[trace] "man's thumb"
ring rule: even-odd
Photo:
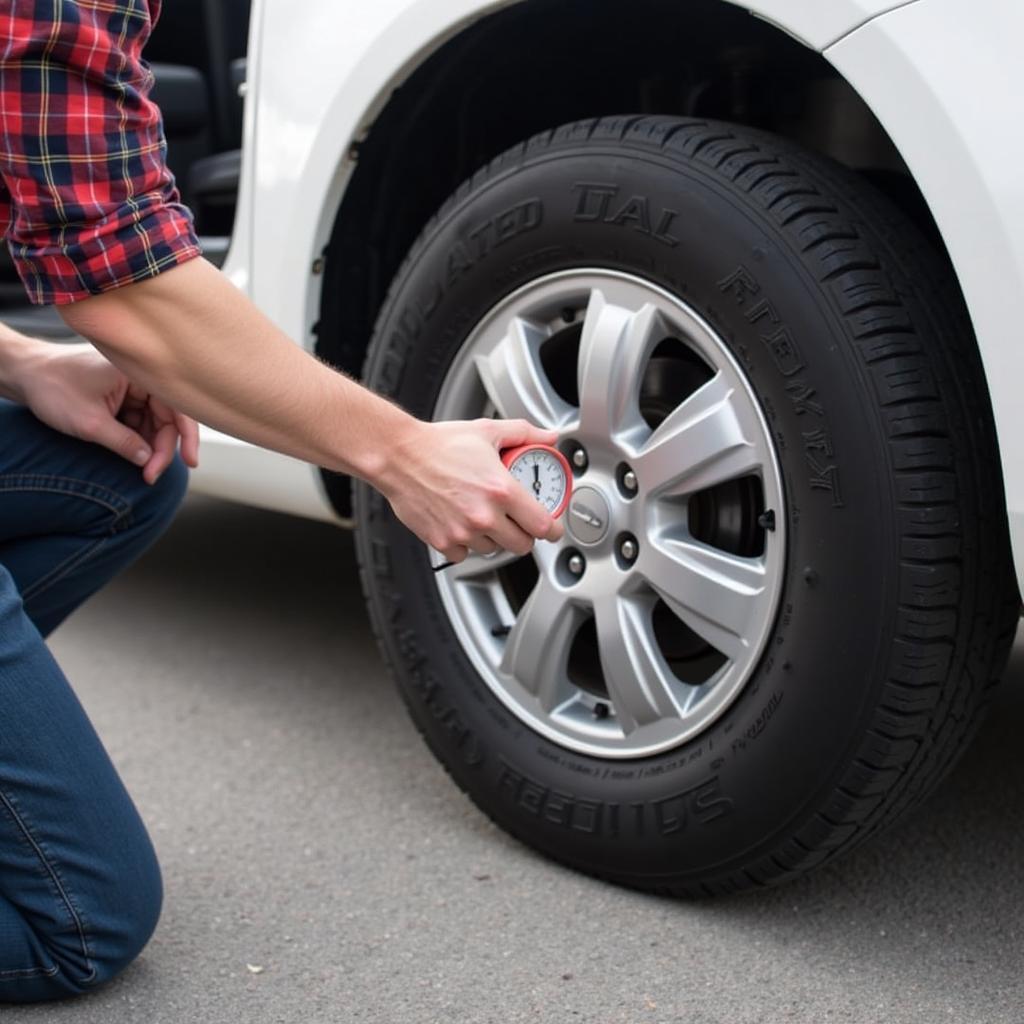
[[[139,467],[144,467],[152,456],[152,449],[140,435],[115,419],[112,418],[103,422],[89,439],[109,449]]]

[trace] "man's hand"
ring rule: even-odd
[[[198,428],[194,420],[177,412],[143,388],[139,387],[89,345],[61,345],[25,339],[21,344],[20,372],[12,383],[18,400],[49,426],[71,436],[105,446],[141,468],[146,483],[154,483],[171,462],[180,442],[183,461],[194,468],[198,463]]]
[[[531,550],[535,538],[558,540],[564,529],[509,473],[497,454],[504,449],[530,443],[554,444],[558,436],[521,420],[501,421],[481,419],[476,421],[431,423],[416,421],[411,433],[397,440],[386,478],[376,481],[401,522],[451,562],[461,562],[471,550],[486,555],[502,548],[523,555]]]

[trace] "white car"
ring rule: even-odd
[[[230,278],[300,344],[425,418],[523,417],[558,430],[576,479],[565,539],[519,560],[501,555],[434,572],[438,558],[396,523],[383,499],[364,486],[207,431],[196,490],[355,527],[368,603],[381,644],[419,730],[459,786],[506,830],[564,863],[636,887],[707,895],[770,884],[827,861],[895,820],[933,787],[968,743],[1016,632],[1024,548],[1024,351],[1017,321],[1024,282],[1023,110],[1015,77],[1024,6],[998,0],[711,0],[380,0],[376,3],[176,0],[152,41],[174,168]],[[197,56],[194,20],[206,17],[206,50]],[[233,95],[245,76],[244,122]]]

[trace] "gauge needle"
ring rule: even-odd
[[[539,466],[535,464],[533,467],[534,475],[533,489],[536,494],[539,494],[541,490],[541,483],[539,477]]]

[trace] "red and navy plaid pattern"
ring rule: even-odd
[[[160,0],[0,0],[0,222],[30,299],[36,303],[68,303],[144,279],[201,254],[188,209],[182,205],[165,160],[166,148],[160,111],[148,98],[153,76],[140,54],[159,14]]]

